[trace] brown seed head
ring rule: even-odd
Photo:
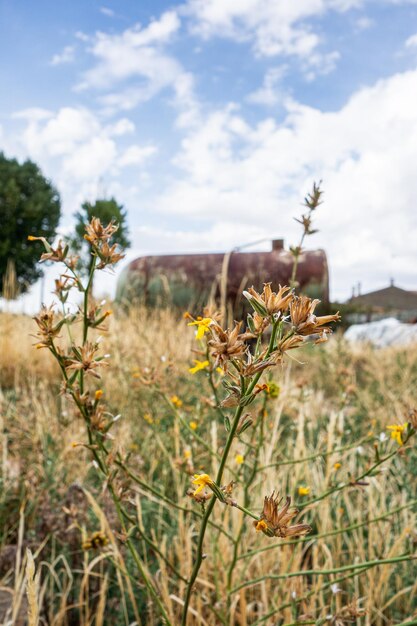
[[[96,246],[103,242],[108,242],[111,237],[118,229],[118,225],[111,221],[107,226],[103,226],[99,218],[93,217],[90,223],[85,226],[86,233],[84,237],[87,241]]]
[[[322,340],[326,334],[331,333],[331,329],[324,325],[341,320],[339,313],[332,315],[317,317],[314,313],[315,309],[320,301],[317,299],[311,300],[308,296],[302,295],[300,296],[294,296],[289,306],[291,321],[297,334],[305,336],[315,334],[320,334]]]
[[[251,335],[247,333],[243,334],[239,333],[243,322],[235,323],[235,327],[231,330],[224,330],[216,323],[211,324],[212,339],[208,343],[211,349],[211,353],[215,360],[214,368],[220,365],[225,369],[227,368],[227,363],[230,359],[242,357],[246,350],[245,340]]]
[[[270,537],[275,536],[283,538],[288,537],[294,537],[301,536],[310,532],[311,528],[309,525],[301,524],[290,525],[291,520],[300,512],[295,508],[290,508],[291,502],[291,498],[287,497],[284,505],[280,508],[282,500],[279,496],[272,492],[271,496],[265,496],[263,510],[260,519],[254,523],[255,528],[263,532]]]
[[[268,315],[273,315],[280,312],[283,313],[287,310],[292,297],[292,292],[290,287],[279,285],[278,293],[273,292],[271,288],[271,283],[265,283],[264,285],[262,294],[259,294],[253,287],[249,288],[246,293],[250,296],[246,296],[249,300],[253,299],[260,306],[259,311],[264,309]]]

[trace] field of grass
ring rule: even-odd
[[[129,314],[115,310],[108,333],[100,332],[109,363],[93,386],[103,389],[107,410],[118,418],[111,431],[108,479],[103,481],[87,441],[85,424],[71,400],[62,392],[60,370],[47,351],[34,349],[36,326],[28,316],[0,315],[0,439],[1,461],[0,520],[0,610],[4,625],[27,623],[26,548],[34,555],[37,577],[32,583],[32,610],[39,611],[28,623],[61,626],[143,625],[156,626],[165,622],[146,581],[150,581],[172,625],[180,624],[187,583],[192,569],[204,507],[194,497],[193,474],[216,475],[227,434],[223,422],[230,409],[220,409],[217,401],[225,397],[222,374],[215,369],[211,381],[206,369],[190,374],[194,359],[205,359],[186,321],[170,311],[132,309]],[[389,425],[404,424],[417,404],[417,348],[375,350],[369,347],[349,347],[337,333],[325,345],[307,345],[264,374],[269,389],[261,390],[247,410],[253,425],[233,440],[224,477],[224,486],[235,480],[231,498],[259,517],[265,497],[274,492],[290,497],[300,511],[298,521],[311,526],[311,533],[298,538],[269,537],[255,529],[253,519],[231,504],[216,501],[204,541],[204,559],[191,595],[188,624],[192,626],[328,624],[376,625],[417,624],[417,569],[416,494],[417,456],[413,437],[404,445],[390,436]],[[129,512],[130,522],[122,525],[109,492],[109,484]],[[138,573],[126,539],[133,541],[145,576]],[[116,459],[124,458],[132,474],[122,471]]]

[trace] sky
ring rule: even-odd
[[[416,290],[417,190],[417,0],[183,0],[133,0],[105,1],[0,0],[0,149],[8,157],[34,160],[59,190],[62,201],[61,234],[71,232],[74,213],[85,200],[114,196],[127,210],[132,243],[125,262],[145,254],[224,251],[264,239],[285,238],[286,247],[299,241],[299,225],[293,220],[302,212],[301,201],[315,181],[323,180],[324,202],[314,215],[318,233],[308,239],[307,248],[324,248],[328,256],[332,300],[346,300],[359,282],[363,293],[387,286],[391,278],[402,288]],[[25,310],[39,304],[40,289],[38,284],[19,304]],[[112,294],[118,274],[102,276],[97,289]],[[247,250],[269,249],[266,241]],[[50,292],[50,274],[45,293]]]

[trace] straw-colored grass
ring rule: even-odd
[[[312,525],[312,533],[296,543],[255,532],[251,520],[235,508],[216,504],[206,538],[206,558],[199,573],[190,608],[190,625],[230,625],[347,624],[350,610],[354,624],[387,626],[417,619],[416,544],[416,459],[414,441],[356,485],[356,481],[378,458],[400,448],[386,430],[387,425],[406,421],[406,412],[416,404],[417,349],[350,348],[337,336],[326,344],[296,353],[303,364],[291,360],[271,372],[280,389],[279,398],[261,398],[248,409],[254,420],[263,420],[263,442],[251,436],[234,441],[225,481],[237,480],[234,497],[243,506],[247,495],[251,510],[260,513],[264,496],[276,489],[303,506],[301,520]],[[152,626],[163,622],[141,579],[131,575],[131,561],[114,508],[85,447],[71,445],[85,440],[84,423],[60,390],[59,372],[45,350],[35,350],[31,318],[0,315],[1,459],[0,527],[1,531],[0,568],[3,587],[12,590],[11,613],[17,615],[28,591],[31,624],[96,626],[137,624]],[[134,309],[127,315],[117,311],[105,340],[111,359],[101,384],[112,412],[122,414],[112,433],[122,454],[130,454],[129,467],[142,479],[142,486],[119,474],[115,482],[137,518],[136,544],[173,624],[179,624],[200,518],[200,507],[186,495],[194,472],[216,473],[219,461],[215,453],[224,443],[224,433],[204,371],[191,376],[188,370],[195,355],[193,335],[182,319],[167,311]],[[101,530],[109,541],[102,549],[82,550],[82,541]],[[250,483],[255,449],[260,448],[256,475]],[[31,557],[24,556],[28,547],[35,558],[38,579],[34,579]],[[316,503],[315,499],[339,484],[344,486]],[[180,407],[164,400],[175,395],[183,402]],[[298,496],[299,486],[311,488],[308,496]],[[237,454],[244,456],[243,464],[236,463]]]

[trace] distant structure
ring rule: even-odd
[[[239,304],[242,291],[252,285],[256,288],[262,288],[263,282],[272,282],[273,286],[288,285],[291,277],[294,259],[290,251],[284,249],[284,240],[278,239],[272,241],[272,248],[270,252],[247,252],[233,251],[228,253],[144,256],[132,261],[123,271],[118,282],[117,299],[122,302],[142,302],[149,306],[162,305],[170,305],[199,312],[212,296],[223,304],[228,303],[235,311]],[[327,259],[324,250],[303,251],[299,258],[296,277],[301,292],[320,299],[326,308],[329,303],[329,283]]]
[[[409,291],[405,290],[394,285],[393,279],[391,279],[390,285],[386,288],[363,294],[353,295],[348,302],[355,311],[349,314],[349,322],[354,323],[359,323],[375,321],[388,317],[393,317],[404,322],[417,323],[417,292]]]

